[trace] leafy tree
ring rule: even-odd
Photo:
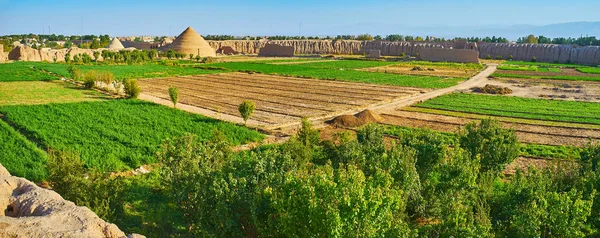
[[[99,57],[101,53],[99,51],[95,51],[93,52],[94,60],[94,61],[98,61]]]
[[[490,119],[484,119],[479,123],[473,122],[466,125],[460,134],[460,144],[469,154],[472,160],[481,160],[481,172],[490,171],[500,173],[506,165],[513,161],[520,154],[520,148],[517,137],[513,129],[503,129],[498,122]]]
[[[168,91],[169,93],[170,98],[175,108],[178,101],[179,96],[179,92],[178,88],[174,87],[169,87]]]
[[[128,98],[137,98],[139,95],[141,91],[140,86],[139,88],[137,80],[133,79],[127,79],[123,81],[124,91]]]
[[[356,37],[356,40],[365,41],[370,41],[374,40],[373,36],[372,36],[369,34],[361,34]]]
[[[254,103],[255,102],[253,102],[249,100],[245,100],[239,105],[238,110],[244,121],[244,124],[246,124],[248,119],[252,116],[256,107]]]
[[[538,38],[533,35],[530,35],[526,37],[523,41],[523,43],[537,44],[538,42]]]

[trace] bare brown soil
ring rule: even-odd
[[[238,105],[245,100],[253,100],[256,104],[256,110],[252,119],[269,124],[280,124],[298,121],[303,117],[318,117],[383,103],[428,91],[423,89],[331,81],[276,76],[270,75],[239,73],[225,73],[227,74],[205,75],[141,80],[140,85],[143,93],[163,99],[169,99],[168,87],[179,87],[180,103],[181,103],[229,115],[238,116]]]
[[[583,146],[588,144],[590,140],[600,140],[600,130],[572,128],[559,127],[513,123],[504,123],[503,121],[502,126],[515,129],[517,135],[521,142],[551,145],[560,145]],[[441,131],[450,132],[456,132],[462,126],[469,122],[476,121],[475,119],[438,115],[426,113],[405,111],[401,110],[382,115],[385,119],[385,124],[422,128],[428,128]]]
[[[600,102],[600,82],[584,81],[549,80],[539,79],[508,79],[502,78],[500,79],[489,79],[481,83],[492,84],[511,89],[513,92],[507,95],[522,97],[544,99],[568,100],[575,101]]]

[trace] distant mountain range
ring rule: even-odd
[[[595,22],[574,22],[554,24],[540,26],[532,25],[491,26],[435,26],[419,27],[391,24],[365,23],[338,27],[331,29],[329,35],[333,32],[337,34],[358,34],[367,33],[375,35],[383,35],[395,34],[421,36],[432,36],[449,38],[460,37],[478,37],[493,36],[504,37],[510,40],[515,40],[519,38],[530,34],[541,35],[552,38],[559,37],[578,37],[587,35],[600,37],[600,21]]]

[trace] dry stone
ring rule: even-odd
[[[0,237],[112,237],[116,238],[126,237],[124,233],[115,225],[104,221],[86,207],[77,206],[72,202],[64,200],[60,195],[53,191],[41,188],[26,179],[11,176],[1,164],[0,167],[0,207],[6,208],[0,215]],[[143,237],[136,234],[134,237]]]

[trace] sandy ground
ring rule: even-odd
[[[582,81],[549,80],[537,79],[510,79],[499,78],[495,79],[488,79],[481,82],[482,85],[489,84],[507,87],[513,90],[513,93],[509,94],[510,96],[514,96],[530,98],[553,99],[560,100],[583,101],[590,102],[600,102],[600,82]]]

